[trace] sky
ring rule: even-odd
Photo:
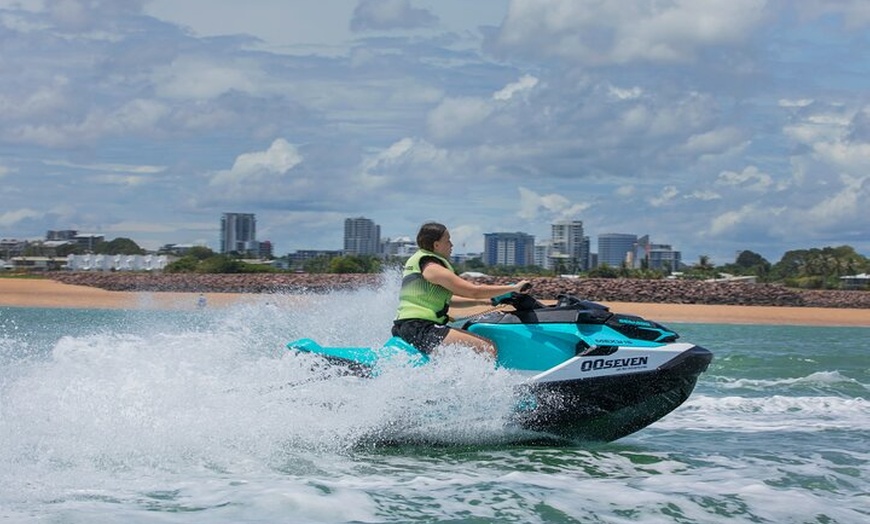
[[[689,264],[706,255],[717,265],[731,262],[746,248],[776,263],[788,250],[847,245],[870,257],[870,2],[863,0],[139,0],[0,0],[0,238],[40,239],[51,229],[131,238],[149,250],[168,244],[202,244],[218,250],[221,213],[256,213],[258,240],[271,240],[277,257],[301,249],[342,249],[344,218],[367,217],[380,225],[383,238],[414,237],[421,223],[434,220],[448,225],[458,254],[482,252],[484,233],[520,231],[546,242],[554,221],[582,220],[595,252],[599,233],[632,233],[674,247]]]

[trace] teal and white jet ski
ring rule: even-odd
[[[509,293],[492,299],[493,305],[513,306],[512,310],[504,308],[459,321],[453,325],[492,340],[498,348],[497,366],[510,370],[516,377],[517,404],[510,423],[539,436],[541,440],[612,441],[644,428],[677,408],[690,396],[701,373],[705,371],[712,359],[711,351],[692,343],[677,342],[678,334],[658,323],[635,316],[611,312],[605,305],[561,294],[553,305],[545,305],[527,293]],[[378,375],[381,363],[398,358],[409,366],[425,366],[431,358],[396,336],[379,348],[359,347],[325,347],[310,339],[301,339],[287,343],[288,349],[319,355],[336,365],[345,366],[348,372],[367,377]]]

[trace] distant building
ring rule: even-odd
[[[840,278],[842,287],[845,289],[870,289],[870,274],[866,273],[861,273],[861,274],[842,276]]]
[[[105,241],[104,235],[94,234],[75,234],[72,239],[75,244],[87,252],[93,252],[98,245]]]
[[[418,250],[418,247],[415,240],[413,240],[409,237],[405,236],[394,239],[386,239],[382,244],[381,252],[387,257],[395,257],[406,258],[410,256]]]
[[[14,256],[22,256],[28,244],[26,241],[15,239],[10,239],[4,238],[0,240],[0,253],[7,262]]]
[[[61,248],[68,246],[74,243],[72,240],[47,240],[40,243],[35,243],[31,245],[32,248],[36,248],[42,256],[54,257],[57,256]]]
[[[257,249],[253,253],[257,258],[261,260],[265,260],[273,258],[273,246],[270,240],[260,241],[256,242]]]
[[[550,260],[549,268],[563,267],[567,271],[573,273],[589,269],[589,239],[584,234],[583,222],[578,220],[557,222],[551,225],[551,231],[552,241],[550,251]]]
[[[205,247],[203,246],[197,246],[193,244],[166,244],[158,249],[158,254],[169,254],[181,257],[186,255],[195,247]]]
[[[74,230],[49,230],[46,234],[45,240],[50,241],[69,241],[74,239],[78,235],[78,231]]]
[[[256,219],[254,214],[244,213],[223,213],[221,220],[220,254],[226,254],[234,252],[241,254],[255,253],[260,250],[256,238]]]
[[[551,241],[546,241],[536,244],[534,247],[534,265],[549,270],[553,268],[553,261],[551,257],[552,245]]]
[[[289,268],[302,270],[304,267],[306,262],[320,258],[332,259],[342,255],[342,251],[336,250],[299,250],[295,252],[287,255],[288,264]]]
[[[380,253],[380,226],[376,224],[372,220],[362,217],[345,219],[344,232],[344,255],[376,255]]]
[[[13,258],[6,263],[8,269],[31,271],[52,271],[64,268],[64,259],[58,259],[54,257],[40,256],[19,256]]]
[[[637,241],[637,236],[632,234],[612,233],[607,233],[598,235],[598,264],[603,266],[605,264],[611,267],[622,267],[627,264],[631,268],[633,263],[635,248]]]
[[[534,255],[535,249],[534,236],[520,232],[509,233],[505,232],[484,234],[484,254],[483,263],[488,266],[502,265],[509,266],[529,266],[534,265]]]
[[[682,264],[681,257],[681,252],[673,250],[671,245],[663,244],[654,244],[650,242],[648,234],[637,240],[633,267],[638,268],[646,268],[670,272],[679,270]]]
[[[455,254],[455,253],[451,255],[451,263],[455,265],[463,264],[473,260],[479,260],[482,262],[484,259],[484,254],[480,253],[465,253]]]

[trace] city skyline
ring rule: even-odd
[[[531,239],[533,247],[531,252],[521,255],[525,260],[532,259],[530,264],[517,263],[508,265],[538,265],[551,270],[550,264],[540,262],[537,250],[546,247],[546,255],[566,259],[580,271],[605,264],[614,267],[627,263],[634,267],[640,267],[640,258],[645,256],[654,268],[676,268],[682,263],[689,265],[708,255],[701,254],[694,258],[682,256],[682,251],[668,244],[653,241],[648,234],[610,232],[594,235],[584,235],[583,220],[574,219],[558,221],[552,224],[550,237],[539,238],[522,231],[494,231],[482,233],[484,248],[479,251],[454,251],[454,255],[463,258],[470,255],[487,259],[486,248],[490,237],[500,242],[509,236],[512,243],[520,236],[519,245]],[[389,237],[380,237],[381,226],[372,219],[361,216],[343,218],[343,249],[333,246],[322,248],[303,247],[293,250],[276,249],[271,240],[258,240],[256,232],[256,213],[223,212],[220,217],[216,247],[209,243],[166,243],[148,251],[156,253],[173,246],[187,248],[194,245],[204,246],[218,253],[245,252],[253,256],[265,254],[279,258],[303,252],[329,252],[349,254],[375,254],[388,243],[402,243],[404,239],[415,245],[413,233]],[[32,239],[2,237],[3,243],[22,241],[57,243],[61,241],[71,241],[80,245],[85,242],[92,246],[95,238],[107,240],[103,235],[67,230],[47,230],[43,237]],[[238,221],[244,238],[234,249],[226,249],[227,238],[235,238],[237,234],[227,232],[227,223],[236,226]],[[491,256],[498,264],[514,255],[503,251],[514,249],[514,245],[509,246],[493,244],[493,249],[503,252]],[[734,262],[742,250],[736,250],[731,259],[719,261],[708,260],[718,265]],[[838,246],[804,246],[796,249],[807,249]],[[408,249],[403,249],[399,256],[409,256]],[[766,259],[773,264],[781,258]],[[591,245],[596,245],[598,249],[592,252]],[[122,237],[136,242],[136,238]],[[349,236],[359,237],[349,241]]]
[[[280,252],[341,247],[341,221],[348,216],[375,216],[385,237],[413,234],[422,222],[436,220],[450,227],[458,251],[482,252],[486,231],[520,231],[546,239],[552,223],[581,216],[588,232],[636,232],[681,249],[687,262],[703,255],[723,263],[745,248],[774,261],[793,249],[845,245],[870,254],[870,101],[869,6],[860,0],[781,2],[758,0],[651,2],[647,0],[368,0],[235,2],[151,0],[147,2],[0,0],[0,23],[5,49],[0,62],[11,74],[0,86],[0,237],[36,238],[46,231],[70,228],[106,236],[133,238],[152,251],[165,243],[218,245],[214,217],[229,208],[257,213],[259,238],[270,239]]]

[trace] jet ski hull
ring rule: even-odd
[[[613,441],[650,425],[680,406],[692,393],[699,377],[712,361],[712,353],[703,347],[677,341],[678,334],[657,323],[636,316],[613,313],[605,306],[562,294],[555,305],[546,306],[526,294],[511,294],[492,302],[514,306],[514,311],[494,311],[453,325],[494,341],[498,349],[497,366],[510,370],[517,378],[515,410],[508,421],[512,427],[529,432],[530,440]],[[354,375],[371,377],[380,374],[381,363],[387,360],[413,366],[425,365],[430,358],[401,339],[393,336],[382,348],[352,347],[323,347],[308,338],[288,343],[290,349],[319,355]]]
[[[659,368],[651,370],[583,378],[548,381],[531,381],[520,386],[520,403],[511,421],[520,427],[550,439],[579,441],[613,441],[642,429],[657,421],[684,403],[693,392],[700,374],[706,370],[712,359],[712,353],[702,347],[694,346]]]
[[[706,370],[712,359],[712,353],[703,347],[686,344],[673,344],[659,349],[620,348],[605,356],[590,355],[577,357],[556,368],[531,376],[519,373],[516,389],[517,406],[509,421],[509,426],[530,432],[530,441],[613,441],[637,431],[657,421],[684,403],[693,391],[700,374]],[[403,364],[417,367],[426,364],[430,359],[399,339],[392,339],[382,348],[347,348],[323,347],[308,338],[288,344],[291,349],[318,355],[347,374],[368,378],[379,375],[378,362],[400,357]],[[651,360],[655,367],[648,367]]]

